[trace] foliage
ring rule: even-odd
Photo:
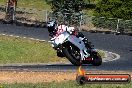
[[[93,3],[92,5],[88,5],[90,1],[91,0],[46,0],[47,3],[51,5],[54,16],[58,19],[57,20],[65,22],[63,21],[67,21],[69,23],[75,23],[75,24],[79,22],[81,18],[83,8],[84,9],[86,9],[86,7],[89,8],[93,8],[94,7]]]
[[[111,17],[114,18],[118,18],[126,20],[128,20],[132,19],[132,0],[101,0],[97,3],[96,7],[94,16],[95,14],[95,16],[99,16],[103,17],[101,16],[109,18]]]
[[[100,0],[96,5],[95,12],[94,10],[94,15],[96,16],[93,20],[93,24],[97,27],[112,29],[116,30],[117,28],[117,23],[119,27],[119,29],[123,29],[124,30],[125,28],[125,31],[131,31],[132,29],[131,21],[132,17],[132,1],[130,0]],[[118,22],[119,18],[120,20],[118,24]],[[128,20],[130,21],[127,21]]]
[[[117,19],[107,19],[103,17],[95,17],[92,19],[92,23],[97,27],[100,28],[104,28],[116,30],[117,26]]]
[[[117,30],[117,23],[118,25],[118,31],[121,30],[123,30],[125,32],[132,32],[132,20],[127,20],[112,18],[98,17],[93,17],[92,20],[92,22],[96,27],[101,28],[106,28],[112,30]]]

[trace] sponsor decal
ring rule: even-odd
[[[85,70],[80,68],[82,68],[82,66],[80,66],[78,70],[79,72],[79,73],[76,78],[76,80],[78,84],[93,83],[113,83],[111,84],[116,83],[130,83],[131,79],[131,76],[128,74],[87,74]]]

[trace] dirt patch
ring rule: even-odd
[[[76,78],[77,72],[15,72],[17,71],[11,72],[2,72],[4,71],[0,72],[0,83],[10,83],[8,84],[15,83],[37,83],[52,82],[59,82],[64,81],[75,80]],[[118,71],[89,71],[86,73],[91,74],[130,74],[132,77],[132,72]]]
[[[53,81],[57,82],[69,80],[74,80],[76,76],[76,74],[74,73],[60,72],[0,72],[0,83],[36,83],[51,82],[55,82]]]

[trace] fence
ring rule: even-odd
[[[15,16],[15,20],[20,21],[33,21],[46,22],[48,19],[48,14],[51,12],[47,10],[30,9],[28,8],[17,7],[16,9]],[[2,5],[0,7],[0,14],[1,18],[5,19],[4,18],[5,14],[6,10],[6,8],[5,10],[6,6]]]
[[[114,18],[109,18],[101,17],[89,16],[84,14],[86,13],[80,13],[82,14],[78,14],[78,18],[77,19],[79,20],[78,23],[77,23],[80,28],[81,31],[81,29],[88,30],[95,29],[95,28],[99,30],[100,29],[111,30],[112,31],[119,32],[123,32],[121,33],[126,32],[132,32],[132,20],[126,20]],[[52,14],[50,17],[52,18]],[[63,19],[64,21],[64,18]]]
[[[131,31],[132,33],[132,20],[127,20],[112,18],[98,17],[92,16],[88,16],[84,15],[83,18],[82,25],[86,25],[88,28],[92,28],[96,27],[100,29],[102,29],[102,28],[116,31],[122,31],[127,32]]]
[[[43,22],[47,21],[47,17],[48,11],[46,10],[41,10],[33,9],[29,9],[25,8],[27,9],[23,8],[17,8],[16,11],[16,18],[15,16],[16,20],[20,20],[25,21],[31,20]]]
[[[119,19],[111,18],[99,17],[91,16],[83,15],[83,14],[78,17],[79,19],[79,24],[77,24],[81,27],[80,28],[83,26],[87,27],[85,28],[87,29],[91,29],[97,27],[95,28],[103,29],[101,28],[105,29],[117,31],[122,31],[124,30],[126,32],[131,31],[132,33],[132,20],[127,20]],[[23,22],[47,22],[49,19],[50,17],[52,20],[53,16],[53,15],[51,11],[43,10],[34,9],[22,8],[20,7],[16,9],[15,18],[15,20]],[[0,19],[4,19],[5,15],[6,8],[5,10],[5,7],[7,6],[1,5],[0,8]]]

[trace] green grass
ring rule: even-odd
[[[0,0],[0,5],[6,5],[6,1],[8,0]]]
[[[47,83],[33,84],[16,84],[18,83],[14,84],[2,84],[0,88],[132,88],[132,82],[129,84],[91,84],[81,85],[83,86],[78,85],[75,81],[67,81],[69,82],[66,81],[64,82],[57,83],[55,82]]]
[[[4,64],[7,63],[41,63],[56,62],[65,61],[65,59],[64,58],[60,58],[56,56],[56,51],[52,49],[51,44],[50,44],[47,42],[43,42],[35,41],[27,39],[18,38],[12,37],[0,36],[0,63]]]
[[[50,9],[50,5],[49,5],[44,1],[46,0],[18,0],[18,1],[17,5],[18,3],[17,7],[31,8],[33,8],[43,10]],[[6,5],[6,1],[8,0],[0,0],[0,5]]]

